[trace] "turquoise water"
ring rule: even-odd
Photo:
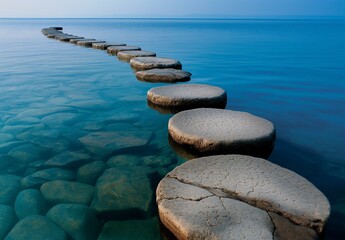
[[[345,239],[345,130],[344,126],[345,118],[345,21],[239,20],[87,19],[0,19],[0,26],[0,168],[2,180],[14,182],[26,177],[24,181],[31,189],[39,189],[42,179],[32,174],[38,171],[55,167],[67,170],[66,180],[83,182],[93,186],[99,176],[109,165],[116,169],[115,177],[103,176],[104,180],[112,182],[119,191],[121,200],[109,215],[104,209],[97,217],[98,226],[110,226],[106,236],[103,231],[102,239],[111,239],[111,235],[133,237],[140,232],[140,236],[147,239],[160,238],[154,201],[154,189],[162,176],[185,160],[171,149],[168,141],[167,124],[170,115],[162,115],[148,107],[146,101],[146,91],[157,84],[137,81],[128,64],[108,55],[103,51],[81,47],[45,38],[39,30],[49,26],[64,26],[64,32],[100,40],[122,42],[156,52],[158,56],[175,58],[181,61],[184,69],[193,73],[192,82],[212,84],[224,88],[228,94],[227,109],[246,111],[267,118],[275,124],[277,131],[276,145],[269,160],[300,174],[316,185],[331,200],[332,214],[325,232],[325,239]],[[8,198],[0,200],[3,205],[15,206],[15,199],[20,189],[14,187]],[[76,161],[62,166],[57,163],[66,159],[66,152],[83,157],[84,161]],[[106,203],[91,201],[83,191],[83,202],[103,208]],[[61,201],[51,196],[42,214]],[[17,199],[17,206],[26,204]]]

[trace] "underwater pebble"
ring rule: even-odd
[[[45,214],[48,210],[46,202],[42,195],[40,191],[36,189],[25,189],[19,193],[15,201],[14,207],[16,215],[17,215],[18,219],[22,219],[28,216],[33,215],[45,215]]]

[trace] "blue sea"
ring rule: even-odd
[[[87,236],[93,239],[126,239],[162,239],[155,202],[155,189],[160,179],[167,173],[187,160],[174,151],[168,140],[167,123],[171,115],[159,113],[147,106],[146,93],[152,87],[162,85],[138,81],[128,63],[119,60],[103,51],[62,42],[47,38],[39,32],[43,28],[53,26],[64,26],[64,32],[99,40],[121,42],[155,52],[158,56],[179,59],[183,65],[183,69],[192,73],[191,83],[201,83],[214,85],[224,88],[228,95],[227,109],[245,111],[266,118],[274,123],[277,131],[277,140],[269,160],[301,175],[310,181],[326,195],[331,203],[332,213],[325,231],[325,239],[345,239],[345,20],[238,20],[194,19],[0,19],[0,211],[6,212],[5,220],[10,226],[0,234],[1,240],[17,221],[33,212],[42,215],[48,214],[56,219],[64,219],[65,212],[57,207],[59,203],[78,202],[85,205],[98,207],[102,213],[96,216],[86,208],[75,210],[89,213],[93,228],[84,228],[85,233],[73,233]],[[118,189],[118,202],[104,202],[109,193],[100,191],[101,183],[104,188]],[[42,202],[38,210],[25,196]],[[69,191],[61,189],[67,181],[78,183],[69,185]],[[60,175],[60,185],[48,184]],[[44,182],[45,188],[43,200],[39,189]],[[115,169],[113,174],[103,174],[110,168]],[[81,197],[76,198],[70,191]],[[107,214],[107,210],[112,209],[111,214]]]

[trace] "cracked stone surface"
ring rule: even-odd
[[[117,55],[119,52],[124,51],[140,51],[141,49],[140,47],[134,46],[111,46],[107,48],[107,52],[111,54]]]
[[[221,88],[209,85],[203,84],[184,84],[182,85],[176,85],[164,86],[152,88],[147,92],[147,99],[154,104],[166,107],[210,107],[223,105],[224,106],[227,100],[227,95],[225,91]]]
[[[148,51],[121,51],[123,52],[118,52],[117,57],[122,60],[126,60],[128,61],[133,58],[138,57],[155,57],[156,55],[156,53]]]
[[[188,72],[181,70],[170,68],[161,69],[157,68],[158,69],[154,68],[149,70],[136,72],[135,74],[138,80],[149,82],[160,82],[167,83],[184,82],[189,81],[192,74]]]
[[[161,68],[159,69],[166,68],[182,69],[182,65],[178,60],[166,58],[148,57],[138,57],[130,60],[130,64],[134,69],[139,70],[147,70],[155,68]]]
[[[183,111],[170,118],[168,126],[169,133],[173,140],[178,143],[190,147],[195,150],[202,153],[212,154],[216,153],[221,154],[227,153],[234,154],[241,154],[267,158],[272,151],[275,138],[275,129],[273,124],[267,120],[245,112],[207,108],[200,108],[191,110]]]
[[[126,46],[126,44],[124,43],[115,43],[109,42],[105,42],[103,43],[94,43],[93,42],[92,47],[96,49],[106,50],[108,47],[113,46]]]
[[[160,217],[164,225],[180,239],[318,239],[317,233],[321,233],[330,213],[330,205],[327,199],[312,183],[295,173],[263,159],[240,155],[219,155],[199,158],[187,162],[176,168],[161,181],[157,189],[157,200]],[[295,233],[296,236],[288,235]]]

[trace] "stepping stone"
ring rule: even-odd
[[[61,41],[66,41],[67,42],[71,40],[72,39],[81,39],[79,40],[84,39],[84,37],[74,36],[63,36],[58,39]]]
[[[18,222],[10,232],[4,240],[36,240],[40,239],[59,240],[67,240],[68,238],[66,233],[58,226],[53,222],[47,218],[43,216],[38,215],[34,215],[25,218]]]
[[[88,206],[92,199],[94,191],[94,187],[90,185],[82,183],[59,180],[55,180],[57,181],[53,181],[45,183],[41,186],[41,191],[44,198],[49,202],[54,204],[65,203],[70,203],[83,204]]]
[[[77,170],[77,181],[83,183],[85,183],[93,185],[95,184],[97,180],[103,173],[108,167],[103,161],[95,161],[90,163],[89,163],[82,166]]]
[[[134,69],[139,70],[147,70],[151,69],[158,68],[160,69],[165,68],[182,69],[182,66],[180,62],[176,60],[167,58],[147,57],[138,57],[130,60],[130,64]]]
[[[92,47],[92,44],[95,43],[101,43],[106,41],[91,40],[81,40],[77,42],[77,45],[87,47]]]
[[[0,239],[5,239],[5,238],[8,233],[16,223],[18,221],[15,213],[12,207],[11,207],[7,205],[1,205],[0,203]]]
[[[20,180],[21,178],[17,176],[8,174],[2,174],[4,175],[0,175],[0,204],[11,205],[13,205],[14,202],[18,193],[19,193],[21,189]]]
[[[117,56],[120,60],[124,60],[128,61],[133,58],[138,57],[155,57],[156,55],[156,53],[148,51],[121,51],[123,52],[118,52]]]
[[[141,50],[141,48],[136,46],[111,46],[107,48],[107,52],[111,54],[116,55],[119,53],[117,52],[126,51],[137,51]]]
[[[135,74],[138,80],[149,82],[158,82],[167,83],[184,82],[189,81],[192,74],[188,72],[181,70],[171,68],[159,69],[154,68],[149,70],[136,72]]]
[[[56,35],[55,38],[55,39],[59,40],[60,38],[67,37],[71,37],[75,35],[67,34],[58,34],[60,35]]]
[[[51,158],[45,162],[44,166],[55,167],[69,168],[70,167],[77,167],[81,165],[91,161],[91,156],[88,154],[80,152],[73,152],[67,151],[69,152],[64,152],[55,156]]]
[[[72,239],[77,240],[96,240],[100,229],[100,224],[97,218],[91,209],[84,205],[76,204],[59,204],[50,209],[46,216],[52,221],[62,228]]]
[[[96,49],[106,50],[108,47],[113,46],[126,46],[126,44],[122,43],[111,43],[106,42],[102,43],[94,43],[93,42],[92,47]]]
[[[20,192],[17,197],[14,205],[16,216],[17,214],[18,219],[22,219],[29,216],[34,215],[45,215],[48,209],[47,206],[46,202],[42,195],[40,191],[35,189],[27,189]]]
[[[63,27],[49,27],[49,29],[62,30],[63,30]]]
[[[207,155],[218,153],[222,154],[227,153],[248,155],[262,157],[268,157],[272,151],[276,135],[274,126],[270,121],[250,114],[245,112],[206,108],[200,108],[191,110],[183,111],[170,118],[168,126],[168,130],[170,135],[174,141],[195,151]]]
[[[49,38],[56,38],[58,36],[63,36],[66,34],[60,33],[51,33],[46,35],[48,39]]]
[[[76,44],[80,41],[82,40],[79,39],[71,39],[69,42],[73,44]],[[96,39],[85,39],[84,37],[83,41],[96,41]]]
[[[188,109],[201,107],[220,108],[224,108],[226,104],[227,100],[227,95],[225,91],[221,88],[213,86],[202,84],[184,84],[182,85],[176,85],[156,87],[151,89],[147,92],[147,97],[148,101],[154,104],[162,107],[173,108]]]
[[[300,228],[291,239],[298,239],[300,232],[306,233],[313,232],[321,233],[330,213],[330,206],[326,197],[312,184],[304,178],[293,172],[263,159],[240,155],[220,155],[200,158],[189,161],[176,168],[161,181],[157,189],[157,201],[160,219],[165,226],[179,239],[272,239],[276,231],[282,232],[286,229]]]

